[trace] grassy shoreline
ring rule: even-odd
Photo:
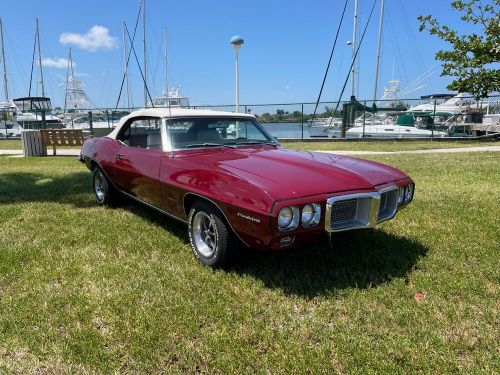
[[[499,194],[492,194],[500,185],[500,153],[459,154],[433,155],[376,155],[368,158],[404,169],[416,180],[416,201],[378,229],[335,235],[332,249],[324,241],[291,251],[266,253],[244,252],[239,264],[227,271],[211,271],[197,264],[190,251],[184,226],[130,201],[115,209],[96,208],[90,191],[91,175],[80,163],[68,158],[0,158],[0,373],[136,373],[184,373],[188,372],[229,373],[494,373],[500,364],[498,358],[500,274],[498,264],[499,229],[498,220]],[[413,295],[420,292],[426,297],[418,303]]]
[[[469,141],[465,140],[455,141],[446,141],[432,142],[429,140],[421,140],[409,142],[401,142],[397,141],[370,141],[366,142],[362,141],[338,142],[282,142],[283,146],[291,149],[317,151],[351,150],[360,151],[397,151],[452,148],[481,146],[500,145],[500,141]],[[21,150],[22,146],[20,140],[0,140],[0,150]]]

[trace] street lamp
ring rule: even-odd
[[[242,37],[238,35],[234,35],[230,40],[230,43],[234,46],[236,54],[236,111],[238,114],[239,110],[239,72],[238,55],[239,49],[244,43],[244,41]]]

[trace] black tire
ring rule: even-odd
[[[117,192],[105,174],[100,168],[96,166],[93,171],[93,190],[95,199],[98,205],[112,206],[116,203],[118,194]]]
[[[212,205],[202,201],[198,201],[193,204],[189,212],[188,219],[188,231],[190,244],[194,255],[201,264],[213,268],[218,268],[228,265],[231,258],[232,248],[232,233],[219,210]]]

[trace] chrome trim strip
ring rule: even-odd
[[[217,207],[224,217],[226,221],[229,225],[233,233],[238,237],[240,241],[248,247],[252,247],[248,245],[238,234],[234,229],[227,217],[223,211],[219,206],[219,205],[210,199],[206,197],[196,193],[190,192],[188,192],[184,194],[183,199],[183,207],[185,207],[185,200],[186,196],[190,194],[199,197],[208,201],[215,205]],[[186,215],[188,216],[188,212]]]

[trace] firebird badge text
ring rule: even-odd
[[[241,217],[248,220],[258,223],[260,223],[260,219],[246,215],[241,213],[237,213],[237,216]]]

